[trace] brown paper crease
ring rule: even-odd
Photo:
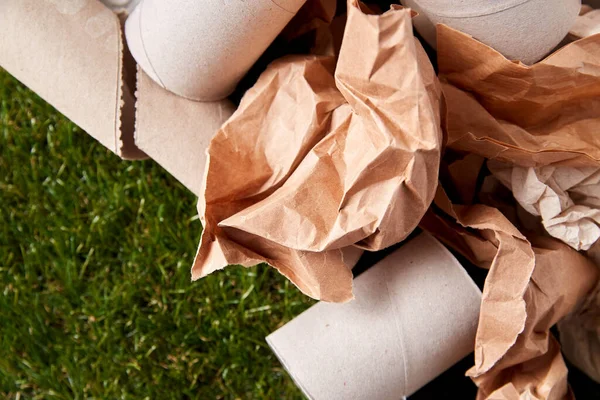
[[[595,133],[600,122],[600,35],[591,36],[569,44],[538,63],[529,66],[509,60],[493,49],[465,34],[443,25],[438,25],[438,63],[442,86],[447,105],[446,119],[447,145],[453,149],[527,167],[536,167],[545,165],[600,166],[600,136]]]
[[[595,10],[588,6],[583,5],[581,14],[577,18],[575,23],[572,27],[569,33],[572,38],[577,39],[586,37],[594,35],[600,33],[600,10]]]
[[[359,247],[371,250],[381,249],[403,240],[414,230],[434,196],[439,166],[441,141],[439,85],[431,64],[412,32],[411,11],[395,8],[381,15],[367,15],[360,10],[358,2],[350,1],[347,26],[338,60],[332,57],[304,56],[288,57],[272,63],[252,89],[247,92],[235,114],[224,125],[210,143],[204,193],[198,206],[205,228],[193,270],[196,279],[230,264],[252,265],[266,261],[289,278],[307,295],[329,301],[345,301],[351,298],[351,274],[343,253],[356,253]]]
[[[415,227],[431,201],[435,190],[440,156],[439,87],[432,68],[422,48],[413,40],[409,11],[394,10],[379,16],[368,16],[355,8],[350,8],[348,23],[335,73],[335,82],[341,96],[339,106],[330,112],[331,123],[324,138],[311,149],[288,180],[272,195],[221,222],[219,226],[229,229],[233,228],[274,241],[284,246],[304,251],[322,251],[356,244],[368,250],[379,250],[403,240]]]
[[[559,345],[549,332],[550,327],[572,311],[593,287],[599,275],[594,265],[582,255],[557,240],[546,238],[536,238],[532,241],[522,235],[510,221],[495,208],[478,204],[468,206],[454,205],[440,186],[434,205],[423,220],[421,226],[433,233],[446,243],[481,266],[491,268],[485,283],[475,349],[475,365],[468,373],[479,387],[478,399],[561,399],[570,395],[567,382],[567,370],[560,353]]]
[[[560,336],[563,352],[570,361],[598,383],[600,383],[600,284],[598,284],[592,294],[587,298],[582,306],[558,324]]]

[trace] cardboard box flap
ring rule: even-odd
[[[136,145],[151,157],[195,194],[200,196],[200,188],[206,162],[206,150],[212,137],[224,122],[233,114],[235,107],[228,99],[212,102],[196,102],[176,95],[164,89],[154,82],[146,73],[139,69],[138,73],[137,88],[135,139]]]
[[[5,0],[0,3],[0,65],[62,113],[108,148],[125,158],[145,158],[144,154],[136,148],[133,142],[133,116],[126,115],[121,124],[123,106],[131,108],[134,101],[128,87],[124,83],[124,43],[120,18],[100,2],[91,0],[70,1],[56,0]]]

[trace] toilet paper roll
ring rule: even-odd
[[[179,95],[193,100],[206,101],[220,100],[226,97],[235,89],[236,85],[301,7],[305,0],[253,0],[249,1],[233,0],[181,0],[175,3],[169,0],[143,0],[126,21],[126,37],[131,52],[138,63],[149,76],[163,87]]]
[[[267,341],[296,383],[310,399],[324,400],[347,399],[399,399],[403,396],[409,396],[473,351],[481,298],[481,292],[455,258],[435,239],[427,234],[421,234],[358,277],[354,283],[355,300],[345,304],[335,304],[320,302],[267,337]]]
[[[532,64],[540,60],[555,48],[569,32],[581,8],[581,0],[498,0],[494,1],[484,0],[402,0],[402,4],[417,11],[420,15],[415,18],[414,24],[419,33],[435,48],[435,24],[442,23],[468,34],[499,51],[509,59],[521,61],[526,64]]]

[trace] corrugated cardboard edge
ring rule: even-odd
[[[138,159],[147,157],[133,143],[133,114],[131,114],[133,96],[127,96],[125,70],[124,66],[126,55],[121,18],[97,0],[90,0],[75,3],[32,0],[6,0],[0,3],[0,33],[5,39],[0,41],[0,65],[62,113],[112,151],[123,158]],[[111,114],[112,128],[108,128],[110,123],[106,121],[108,106],[104,109],[105,115],[95,115],[92,105],[114,105],[114,110]],[[98,73],[99,69],[116,70],[116,82],[110,82],[107,72],[103,77]],[[115,46],[117,57],[112,54],[102,54],[102,46]],[[73,80],[73,74],[75,78],[88,75],[88,85]],[[87,109],[81,109],[81,98],[91,98]],[[113,86],[116,92],[109,99],[107,94]],[[60,38],[77,38],[66,41]]]
[[[149,158],[142,150],[138,148],[135,142],[136,118],[136,108],[137,100],[135,95],[135,91],[137,84],[137,65],[128,48],[127,43],[124,37],[124,25],[128,15],[125,11],[119,11],[118,15],[120,22],[121,64],[120,67],[121,84],[119,88],[120,92],[119,121],[118,126],[115,131],[115,148],[117,152],[123,159],[133,160]]]

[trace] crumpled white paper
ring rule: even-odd
[[[535,168],[519,167],[494,160],[490,160],[487,165],[493,175],[504,185],[512,191],[515,198],[522,207],[532,215],[540,216],[543,226],[550,235],[561,240],[576,250],[588,250],[600,237],[600,168],[592,167],[583,168],[546,166]]]

